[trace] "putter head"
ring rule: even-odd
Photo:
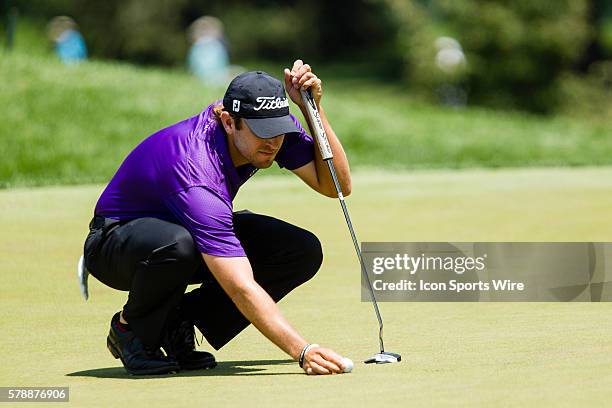
[[[85,300],[88,300],[89,295],[88,290],[88,282],[89,272],[84,264],[84,258],[85,257],[81,256],[78,262],[77,271],[78,280],[81,293]]]
[[[401,355],[396,353],[388,352],[379,352],[369,359],[364,361],[364,363],[369,364],[373,363],[380,364],[393,363],[401,361]]]

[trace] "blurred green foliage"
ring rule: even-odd
[[[183,62],[189,44],[184,33],[189,24],[202,15],[212,15],[221,19],[225,26],[225,32],[233,59],[243,60],[256,59],[285,59],[300,55],[310,60],[335,59],[380,56],[383,63],[390,61],[395,50],[392,40],[398,28],[393,25],[387,10],[369,1],[338,0],[333,2],[305,0],[210,0],[205,2],[194,0],[107,0],[103,1],[69,0],[14,0],[23,14],[31,17],[48,19],[53,16],[63,14],[69,15],[77,20],[94,56],[124,59],[140,63],[178,64]]]
[[[560,102],[559,81],[561,74],[570,70],[578,62],[592,35],[587,19],[587,0],[523,0],[511,2],[491,2],[484,0],[441,0],[439,4],[440,10],[447,18],[453,31],[458,33],[467,53],[469,68],[466,80],[472,98],[479,102],[502,107],[512,106],[545,112],[554,110]]]
[[[157,130],[197,113],[223,93],[223,89],[206,88],[183,70],[139,67],[119,62],[90,61],[66,68],[50,54],[32,54],[34,40],[26,39],[37,34],[36,29],[26,29],[22,23],[18,43],[13,53],[3,56],[0,73],[3,83],[0,93],[1,118],[0,127],[0,187],[49,184],[107,182],[127,154],[143,139]],[[503,112],[480,108],[455,109],[438,107],[419,102],[407,94],[403,86],[329,75],[315,67],[325,82],[324,107],[346,150],[354,169],[377,167],[396,169],[431,168],[591,165],[612,164],[612,122],[601,118],[584,119],[565,116],[546,117],[522,113]],[[251,69],[263,68],[279,76],[284,63],[267,65],[247,65]],[[263,174],[274,174],[281,171],[272,169]]]
[[[57,14],[72,15],[80,25],[92,55],[96,58],[111,58],[146,64],[182,65],[189,45],[185,33],[188,25],[202,15],[215,15],[223,21],[232,61],[239,63],[255,60],[285,61],[300,57],[317,65],[343,65],[364,76],[383,77],[388,81],[401,81],[412,92],[434,101],[444,100],[443,95],[449,89],[466,100],[450,101],[459,105],[465,103],[541,112],[552,112],[567,109],[567,91],[578,85],[586,91],[579,95],[594,94],[598,100],[605,100],[611,85],[592,73],[612,58],[612,2],[608,0],[339,0],[335,1],[311,0],[128,0],[10,0],[26,18],[44,21]],[[447,36],[458,41],[462,60],[457,60],[457,53],[440,57],[441,51],[435,41]],[[588,105],[590,100],[582,100],[580,105]]]
[[[525,109],[538,112],[553,112],[562,102],[560,81],[564,74],[572,71],[583,60],[586,50],[595,39],[596,27],[590,23],[591,3],[587,0],[516,0],[512,1],[470,0],[435,0],[419,2],[407,2],[400,0],[384,0],[396,13],[403,23],[402,41],[399,45],[406,58],[406,80],[417,88],[432,94],[434,89],[444,83],[455,83],[465,88],[469,95],[470,101],[496,107]],[[435,40],[443,35],[458,39],[467,63],[454,77],[449,77],[436,63]]]

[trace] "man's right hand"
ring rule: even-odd
[[[309,375],[315,375],[338,374],[343,373],[342,357],[330,349],[319,347],[313,347],[308,350],[304,357],[303,370]]]

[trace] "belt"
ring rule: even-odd
[[[122,221],[104,217],[103,216],[95,215],[92,219],[89,225],[90,231],[94,231],[102,229],[105,236],[110,230],[123,224],[128,221]]]

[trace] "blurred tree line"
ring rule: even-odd
[[[201,15],[215,15],[224,23],[231,57],[235,60],[267,59],[284,61],[299,54],[310,61],[338,63],[366,62],[369,69],[387,74],[389,81],[401,80],[413,90],[431,98],[438,98],[443,91],[453,103],[462,103],[462,97],[472,103],[545,112],[554,110],[566,100],[579,95],[592,99],[610,97],[612,85],[612,0],[308,0],[111,0],[101,1],[79,0],[12,0],[21,13],[29,18],[46,19],[61,13],[76,18],[93,56],[122,59],[144,64],[178,64],[184,61],[188,45],[184,30]]]
[[[492,106],[518,108],[541,112],[552,111],[563,103],[563,99],[569,97],[567,83],[576,84],[575,78],[584,77],[607,89],[606,96],[611,96],[612,64],[612,0],[424,0],[418,1],[382,0],[401,21],[399,48],[405,59],[405,78],[427,95],[444,84],[454,84],[467,92],[471,101]],[[438,50],[434,45],[440,36],[451,36],[459,42],[466,62],[449,71],[439,66]]]
[[[188,0],[111,0],[99,1],[77,0],[14,0],[22,14],[34,17],[49,18],[63,13],[76,19],[94,54],[101,57],[123,59],[146,64],[174,64],[183,62],[188,46],[185,31],[191,22],[204,15],[211,15],[219,18],[224,24],[231,55],[241,60],[266,59],[273,60],[286,59],[288,55],[307,55],[318,60],[331,58],[335,60],[351,57],[376,54],[384,57],[393,53],[393,43],[389,41],[397,31],[397,27],[384,24],[390,21],[387,9],[369,1],[338,0],[333,2],[305,0],[210,0],[206,1]]]

